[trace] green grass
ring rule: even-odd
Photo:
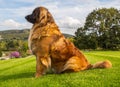
[[[92,51],[90,52],[84,52],[87,58],[92,64],[98,61],[106,60],[110,60],[112,62],[113,66],[111,69],[96,69],[83,71],[75,73],[56,74],[48,74],[36,79],[35,77],[34,79],[35,67],[36,63],[35,61],[35,57],[25,58],[16,59],[6,60],[0,60],[0,87],[120,87],[120,51]]]

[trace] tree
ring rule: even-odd
[[[20,45],[19,50],[19,51],[22,57],[23,57],[27,56],[28,44],[28,42],[26,41],[19,41],[19,47]]]
[[[6,44],[6,42],[4,41],[0,41],[0,46],[1,50],[6,50],[7,49]]]
[[[84,31],[83,35],[84,34],[85,35],[80,36],[82,35],[79,35],[83,32],[78,32],[81,30],[77,29],[80,30],[76,32],[79,34],[75,34],[77,38],[76,39],[78,42],[79,40],[78,36],[79,37],[80,37],[85,39],[83,40],[87,41],[88,42],[84,45],[92,46],[91,47],[95,45],[100,48],[107,49],[120,49],[120,11],[114,8],[103,8],[99,9],[96,9],[94,10],[87,16],[84,27],[83,27],[82,31]],[[93,43],[93,44],[86,44],[88,43]],[[85,37],[85,36],[87,36],[86,40]],[[81,37],[83,36],[84,36],[84,37]]]
[[[83,49],[96,49],[97,48],[96,39],[96,38],[91,35],[92,34],[88,35],[86,34],[85,29],[81,27],[82,28],[78,28],[77,31],[76,33],[75,31],[75,35],[74,40],[75,38],[74,43],[78,48]]]

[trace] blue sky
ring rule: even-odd
[[[34,8],[39,6],[43,6],[49,9],[49,10],[52,14],[56,22],[60,28],[60,30],[64,33],[74,34],[77,28],[83,26],[85,21],[86,16],[94,9],[104,7],[108,8],[113,7],[120,9],[120,0],[0,0],[0,30],[18,29],[31,28],[32,26],[32,24],[28,23],[24,18],[26,15],[31,13]]]

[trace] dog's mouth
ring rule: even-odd
[[[33,24],[37,21],[36,20],[32,15],[29,15],[25,16],[25,19],[29,22]]]

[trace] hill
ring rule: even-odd
[[[0,34],[4,41],[5,40],[10,40],[14,39],[27,40],[28,38],[29,33],[29,29],[26,29],[22,30],[12,30],[0,31]]]
[[[27,40],[29,35],[29,31],[31,30],[28,29],[25,29],[21,30],[12,30],[0,31],[0,35],[2,39],[3,37],[3,40],[9,40],[14,39]],[[73,35],[63,33],[66,38],[71,37],[73,37]]]

